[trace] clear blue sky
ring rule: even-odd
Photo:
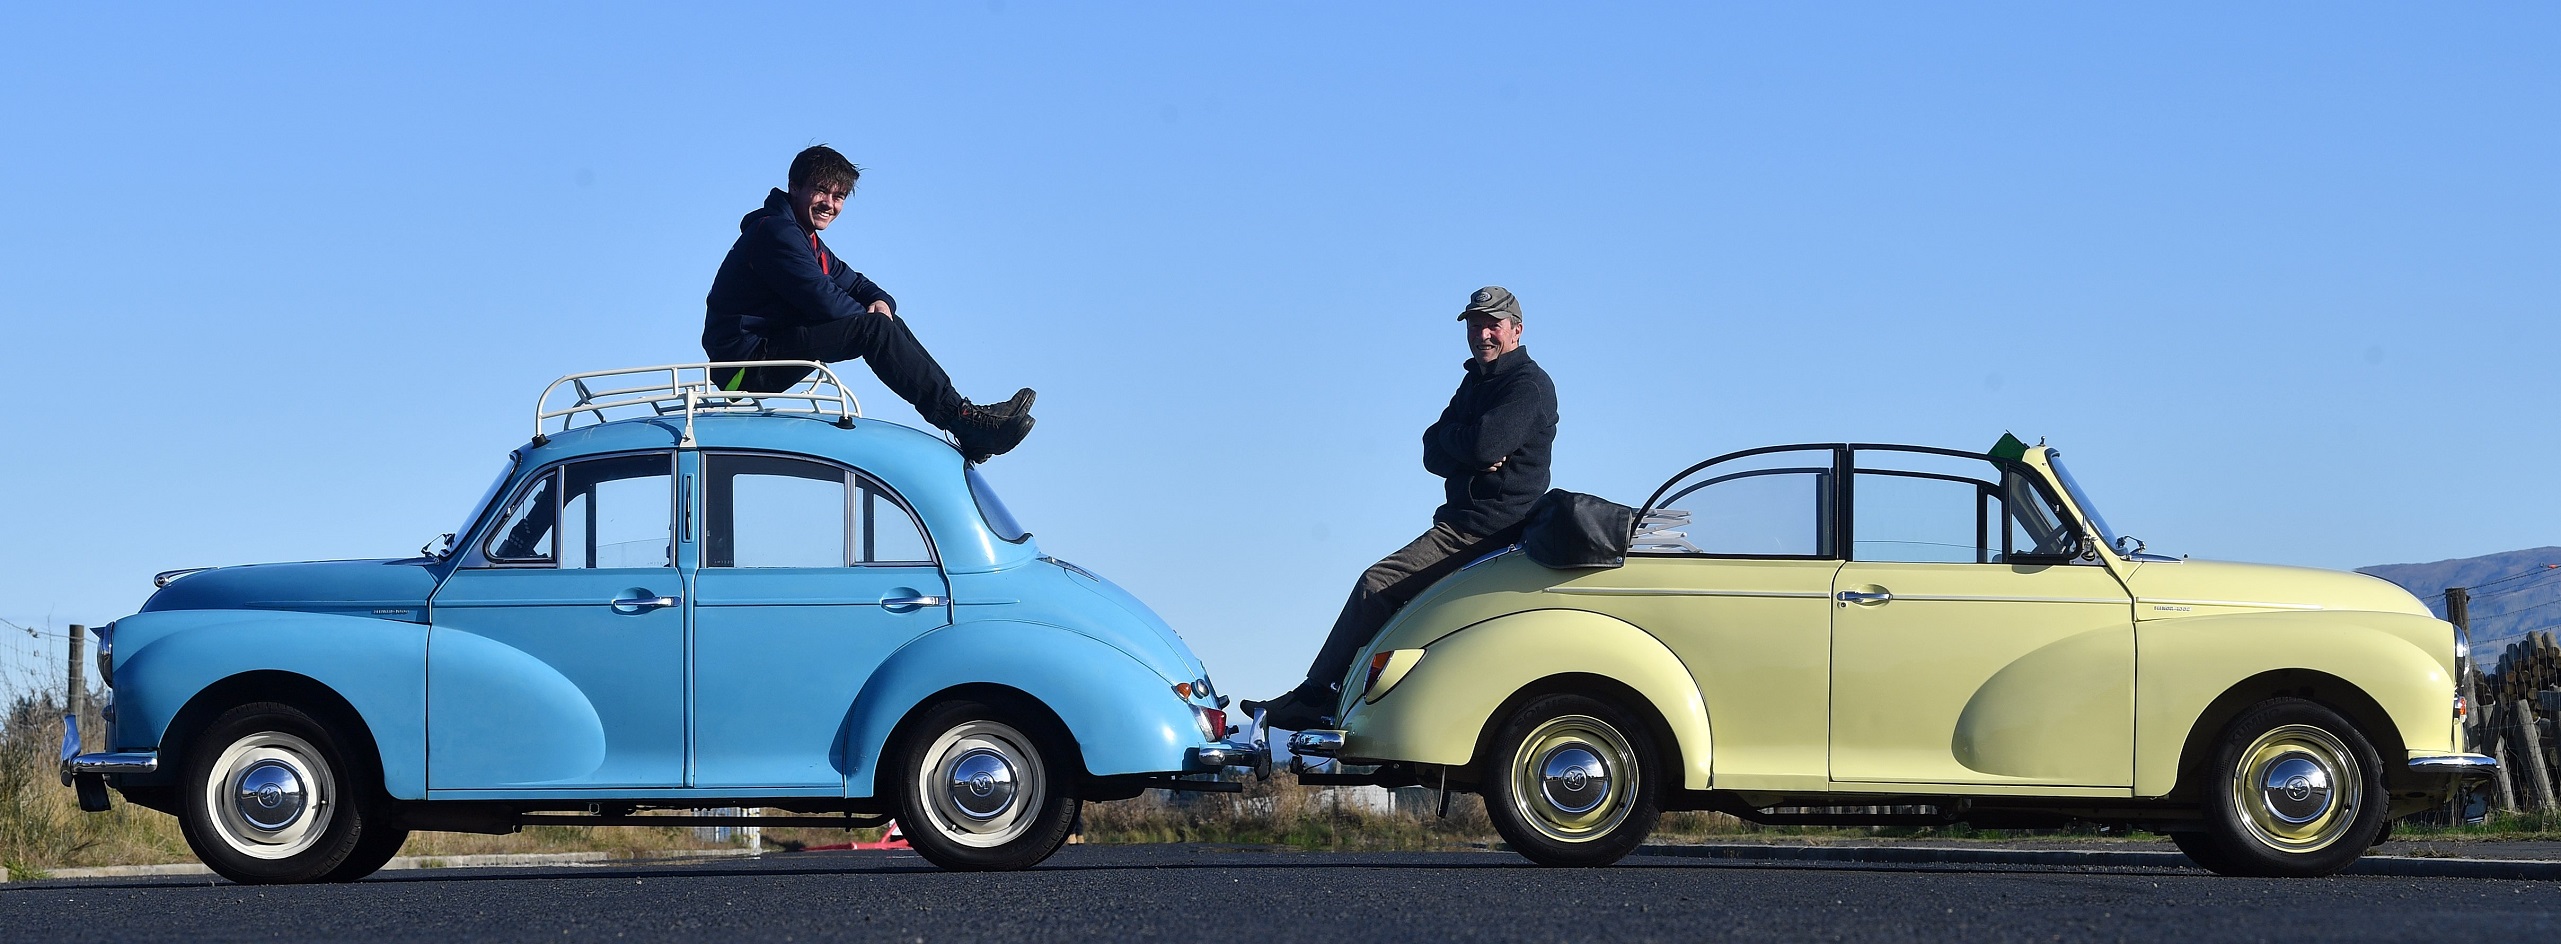
[[[1438,484],[1419,468],[1418,436],[1460,376],[1456,309],[1478,284],[1506,284],[1525,301],[1528,345],[1562,387],[1555,484],[1632,502],[1689,461],[1754,444],[1843,439],[1986,447],[2005,429],[2063,446],[2116,525],[2172,553],[2348,568],[2558,543],[2552,358],[2561,268],[2561,10],[2547,4],[1703,5],[1041,4],[1002,2],[906,6],[370,5],[0,7],[0,358],[14,402],[0,417],[0,618],[34,626],[107,621],[140,605],[152,572],[189,565],[407,554],[455,521],[525,431],[540,385],[571,370],[695,359],[705,287],[736,226],[805,144],[831,142],[868,170],[830,244],[885,286],[969,395],[1041,389],[1038,432],[988,472],[1047,549],[1126,584],[1181,629],[1229,692],[1263,695],[1296,678],[1358,570],[1426,527]],[[857,369],[874,414],[913,417]],[[22,664],[52,641],[0,633]]]

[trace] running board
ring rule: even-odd
[[[845,829],[872,828],[887,825],[891,818],[886,816],[850,816],[832,817],[810,816],[752,816],[542,814],[517,815],[513,820],[518,826],[566,826],[755,827],[759,826]]]

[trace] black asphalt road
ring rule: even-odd
[[[2423,941],[2548,940],[2561,926],[2561,882],[2363,877],[2284,881],[2226,879],[2187,869],[2060,869],[1725,862],[1640,856],[1603,870],[1542,870],[1506,853],[1370,854],[1293,853],[1194,846],[1104,847],[1069,847],[1036,871],[1006,874],[939,873],[908,853],[806,853],[726,860],[570,868],[395,870],[354,885],[251,888],[179,879],[68,880],[0,885],[0,942],[79,941],[735,941],[1178,941],[1199,944],[1257,941],[2122,941]]]

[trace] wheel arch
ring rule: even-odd
[[[2320,704],[2342,715],[2375,750],[2386,766],[2382,772],[2388,789],[2396,779],[2393,762],[2406,756],[2400,729],[2379,702],[2355,684],[2330,673],[2302,667],[2265,671],[2235,683],[2207,704],[2187,733],[2180,750],[2177,781],[2169,796],[2174,799],[2195,800],[2201,797],[2207,769],[2213,762],[2221,735],[2236,718],[2253,707],[2274,698],[2293,697]]]
[[[366,787],[377,792],[383,791],[383,760],[371,725],[351,702],[328,686],[305,675],[279,670],[255,670],[224,677],[196,693],[176,712],[158,744],[162,770],[181,771],[190,759],[188,750],[225,712],[243,705],[264,702],[284,704],[305,712],[345,741],[337,746],[350,764],[360,765]]]
[[[1480,761],[1488,757],[1492,745],[1512,716],[1537,699],[1553,695],[1578,695],[1602,701],[1633,715],[1645,727],[1641,733],[1649,739],[1663,759],[1682,757],[1678,736],[1652,701],[1632,687],[1609,677],[1584,672],[1566,672],[1543,677],[1523,686],[1499,704],[1479,732],[1472,757]],[[1680,789],[1674,784],[1663,784],[1667,797]]]

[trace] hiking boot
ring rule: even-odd
[[[1006,401],[986,405],[981,408],[990,412],[1000,420],[1009,419],[1018,415],[1028,415],[1037,397],[1036,392],[1029,388],[1021,388]]]
[[[1035,423],[1034,418],[1018,409],[1027,407],[1033,396],[1030,390],[1024,389],[1006,403],[982,406],[963,401],[959,413],[949,428],[967,463],[978,464],[1014,449],[1027,435]]]

